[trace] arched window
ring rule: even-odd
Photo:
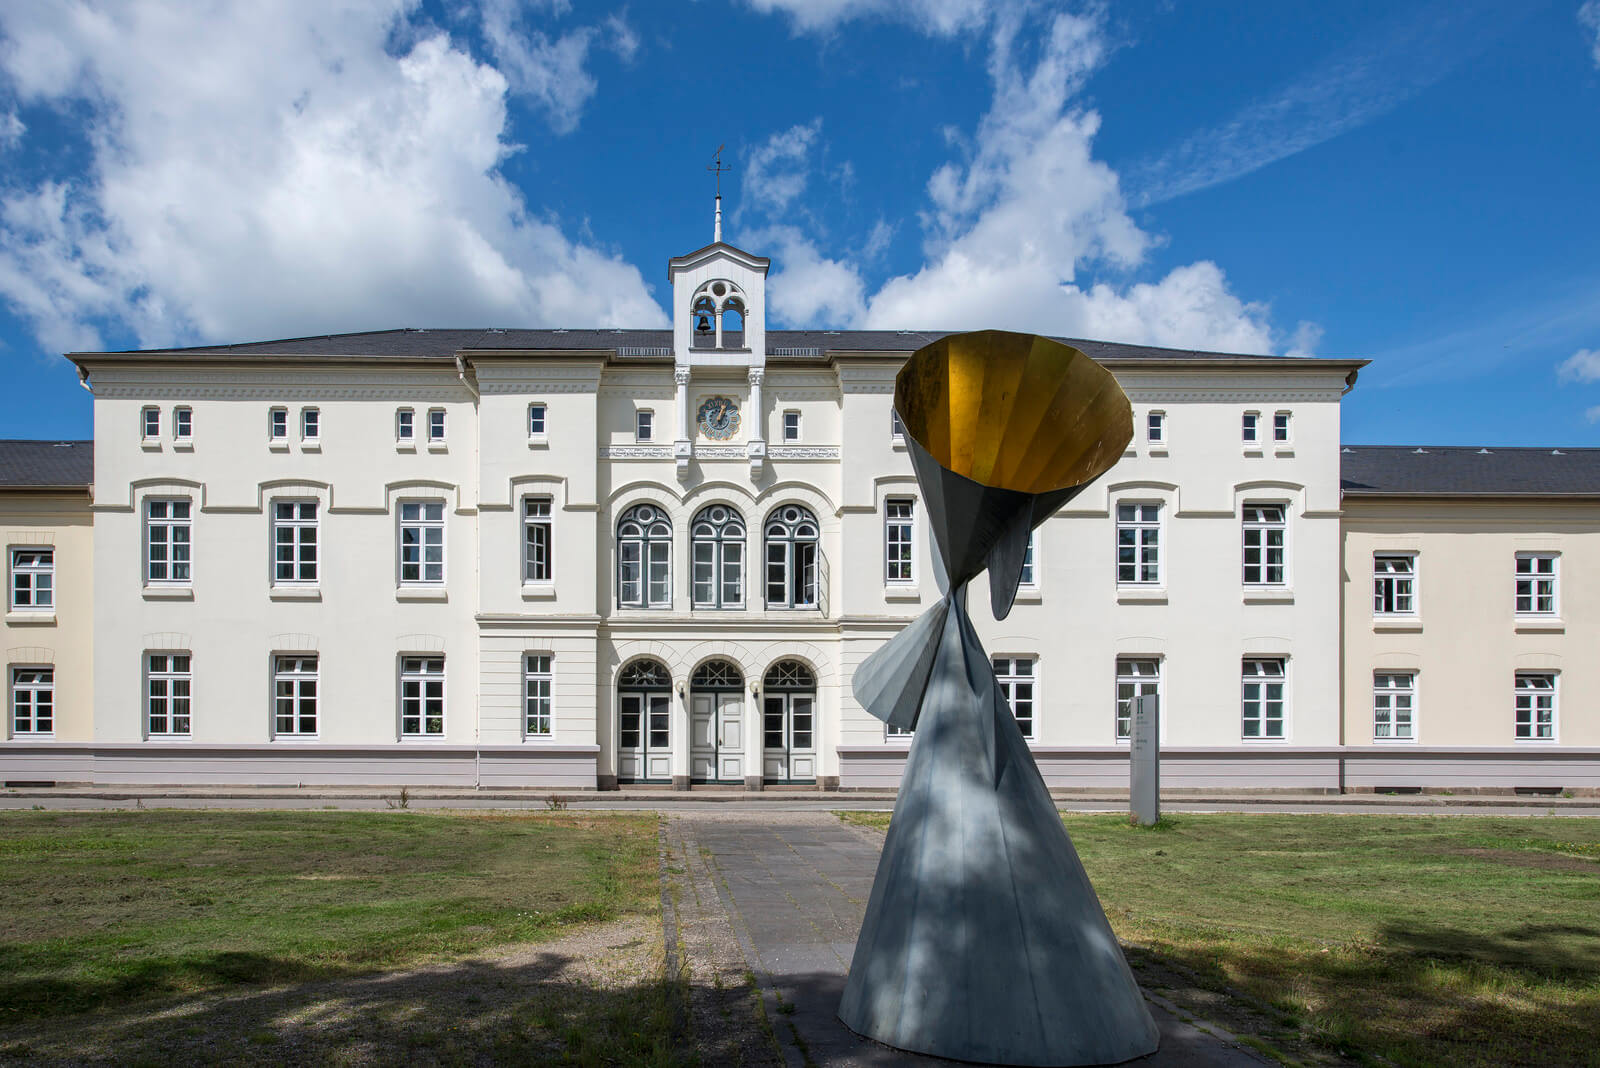
[[[797,660],[787,659],[776,662],[764,676],[763,687],[764,691],[812,691],[816,689],[815,676],[806,665]]]
[[[785,504],[774,510],[768,517],[765,525],[767,606],[774,608],[811,608],[817,606],[818,596],[817,566],[819,529],[816,517],[807,509],[797,504]]]
[[[621,607],[671,607],[670,563],[672,530],[669,518],[660,507],[647,503],[634,506],[624,513],[618,524],[618,600]]]
[[[695,608],[739,608],[744,606],[744,554],[746,529],[740,514],[725,504],[714,504],[699,510],[691,525],[693,578],[693,603]]]
[[[720,347],[734,349],[744,348],[744,304],[738,297],[732,297],[723,306],[722,311]]]
[[[691,688],[697,691],[737,691],[742,689],[743,677],[738,668],[727,660],[714,659],[706,662],[696,669],[691,680]]]
[[[634,661],[625,667],[619,677],[618,688],[625,690],[658,691],[671,689],[670,675],[664,665],[656,660],[647,658]]]
[[[715,302],[708,294],[696,298],[692,305],[692,348],[715,348],[718,325],[718,310]]]
[[[695,293],[691,301],[691,348],[743,348],[746,305],[743,293],[738,286],[726,279],[714,279],[703,284]]]

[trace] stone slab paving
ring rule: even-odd
[[[666,830],[669,850],[685,864],[692,895],[703,901],[713,885],[725,920],[761,990],[784,1060],[789,1068],[953,1063],[890,1049],[851,1033],[835,1016],[881,850],[882,834],[843,823],[833,814],[773,811],[752,815],[736,813],[671,813]],[[1184,1021],[1166,999],[1152,998],[1149,1005],[1163,1036],[1161,1050],[1136,1065],[1231,1068],[1269,1063],[1236,1043],[1218,1027],[1207,1033]]]

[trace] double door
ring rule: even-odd
[[[815,695],[811,693],[767,693],[763,698],[763,778],[769,782],[814,782],[816,775],[815,719]]]
[[[672,697],[668,690],[619,693],[618,782],[666,782],[671,780],[670,726]]]
[[[690,770],[691,780],[698,783],[725,782],[742,783],[744,779],[744,765],[743,698],[740,692],[713,692],[692,693],[690,722],[691,732]]]

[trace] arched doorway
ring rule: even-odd
[[[727,660],[713,659],[701,665],[691,677],[690,717],[691,735],[690,769],[691,781],[697,783],[728,782],[742,783],[744,778],[743,677],[738,668]]]
[[[806,665],[793,659],[777,661],[768,671],[763,682],[763,779],[771,783],[793,783],[814,782],[816,774],[815,717],[816,689],[815,676]]]
[[[670,732],[671,710],[671,679],[666,667],[654,659],[641,659],[626,665],[618,679],[618,699],[619,705],[617,771],[619,783],[668,782],[671,778]]]

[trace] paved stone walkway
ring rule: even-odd
[[[786,1064],[791,1068],[952,1063],[889,1049],[851,1033],[835,1016],[881,850],[881,834],[849,825],[830,814],[773,811],[760,814],[670,814],[667,826],[668,847],[679,879],[680,922],[697,927],[683,936],[692,969],[699,954],[726,958],[735,944],[759,985]],[[1183,1022],[1162,999],[1153,999],[1150,1007],[1163,1036],[1160,1051],[1133,1064],[1231,1068],[1268,1063],[1234,1043]],[[723,923],[731,938],[718,945],[714,930]],[[727,973],[725,958],[699,970]]]

